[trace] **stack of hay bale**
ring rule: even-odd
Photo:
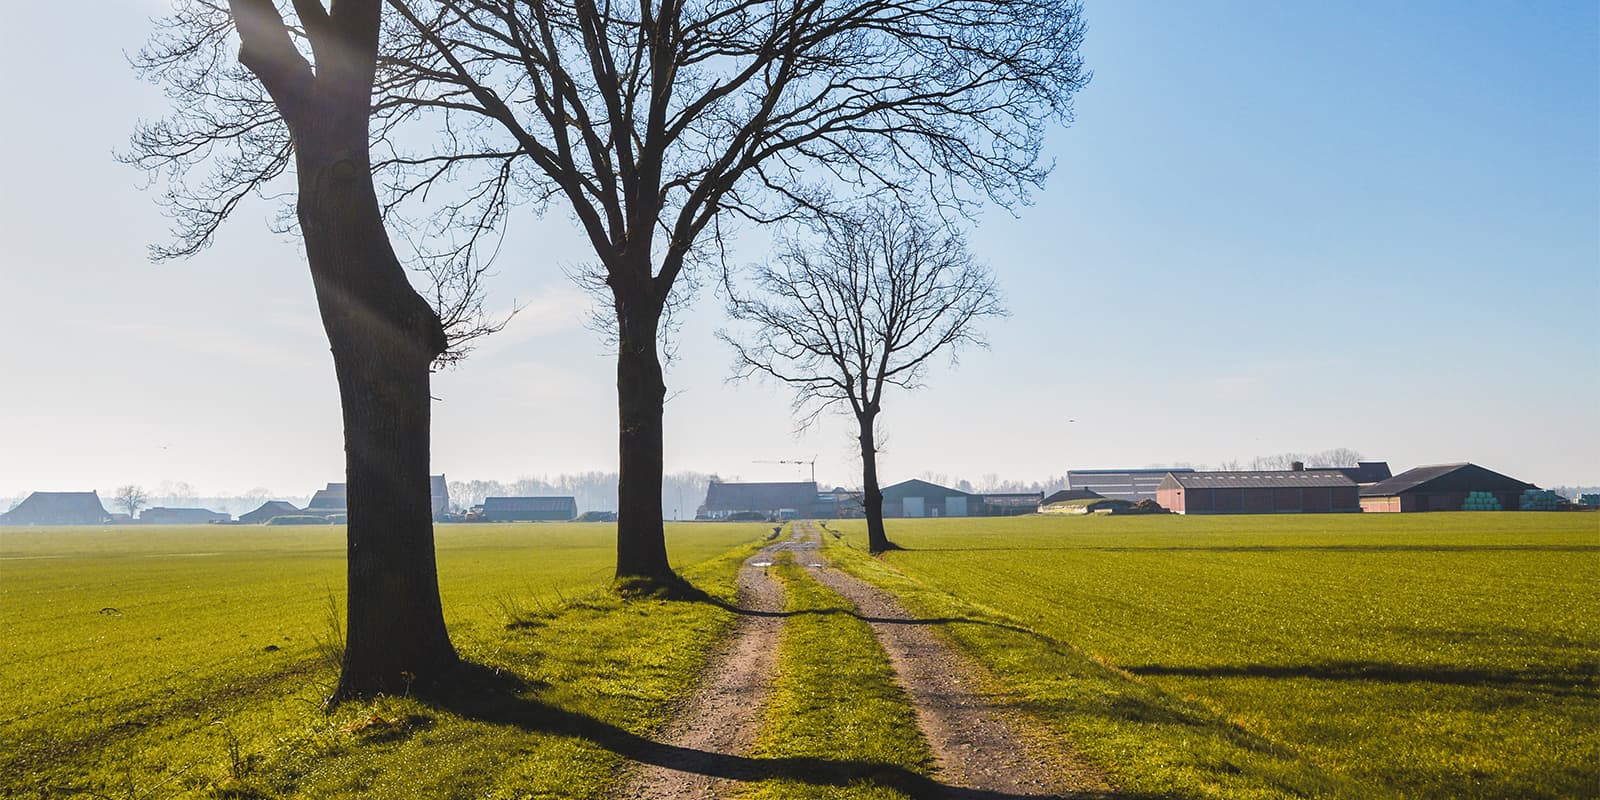
[[[1503,509],[1500,502],[1491,492],[1483,491],[1473,491],[1468,494],[1462,507],[1462,511],[1498,511]]]
[[[1529,489],[1524,491],[1520,500],[1520,509],[1528,511],[1553,511],[1558,509],[1560,498],[1555,492],[1547,490]]]

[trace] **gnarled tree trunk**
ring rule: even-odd
[[[345,429],[347,495],[347,640],[335,700],[427,688],[440,682],[458,660],[445,628],[437,582],[429,483],[430,414],[429,366],[447,345],[439,315],[414,291],[390,244],[371,175],[369,125],[381,10],[380,0],[340,0],[325,9],[319,2],[294,4],[316,60],[314,67],[298,51],[271,0],[229,0],[242,45],[239,59],[268,88],[292,137],[298,183],[297,212],[322,320],[334,359]]]

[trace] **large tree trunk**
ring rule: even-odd
[[[875,414],[858,415],[859,439],[863,469],[863,508],[867,520],[869,553],[878,554],[895,548],[887,538],[883,515],[883,500],[877,473],[875,440],[873,426]]]
[[[391,247],[370,177],[364,116],[362,123],[295,131],[299,189],[298,213],[321,314],[334,359],[344,419],[348,500],[347,555],[348,602],[345,653],[335,699],[425,690],[438,684],[458,661],[443,621],[437,578],[429,485],[430,422],[429,365],[447,344],[438,316],[411,286]]]
[[[658,339],[661,305],[650,299],[618,297],[617,310],[619,326],[617,376],[619,411],[619,464],[616,581],[624,593],[674,594],[683,583],[670,567],[665,546],[661,489],[664,467],[663,426],[665,387],[658,350]]]

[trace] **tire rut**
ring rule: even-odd
[[[793,549],[793,539],[776,541],[745,561],[737,576],[739,618],[731,634],[709,661],[699,687],[658,738],[676,754],[664,763],[639,765],[625,772],[613,797],[630,800],[679,800],[711,798],[729,794],[733,781],[715,776],[712,766],[730,756],[743,756],[751,750],[760,725],[760,714],[770,690],[776,659],[776,644],[783,628],[785,596],[781,585],[766,573],[780,550]]]

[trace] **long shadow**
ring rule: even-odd
[[[1127,553],[1150,552],[1231,552],[1250,553],[1297,552],[1370,552],[1374,553],[1397,552],[1443,553],[1494,552],[1547,552],[1600,553],[1600,545],[1485,544],[1481,545],[1416,544],[1328,544],[1324,545],[1252,545],[1116,546],[1066,545],[1051,547],[1006,547],[900,548],[908,552],[1046,552],[1079,551]]]
[[[950,800],[1023,800],[1027,798],[1069,798],[1076,800],[1137,797],[1123,794],[1081,793],[1062,795],[1026,795],[951,786],[897,765],[870,761],[808,757],[759,758],[698,750],[659,742],[582,713],[561,708],[524,696],[527,687],[518,678],[480,666],[464,664],[452,691],[425,701],[465,718],[527,731],[583,739],[632,761],[710,777],[745,782],[782,778],[813,786],[841,787],[864,782],[900,791],[914,798],[944,798]]]
[[[1126,671],[1140,675],[1215,678],[1235,677],[1286,678],[1304,678],[1341,681],[1365,681],[1387,683],[1427,683],[1468,687],[1488,687],[1556,692],[1561,693],[1592,692],[1600,687],[1600,678],[1594,674],[1565,671],[1536,672],[1403,664],[1386,662],[1356,661],[1331,661],[1311,664],[1274,665],[1262,664],[1203,666],[1144,665],[1125,667]]]
[[[703,601],[735,614],[753,617],[780,618],[814,615],[820,616],[845,615],[870,624],[933,626],[960,624],[978,625],[1001,629],[1036,639],[1058,650],[1064,651],[1070,649],[1066,644],[1038,632],[1019,626],[1000,622],[964,617],[915,618],[900,618],[865,615],[851,608],[834,607],[791,611],[768,611],[745,608],[708,595]]]

